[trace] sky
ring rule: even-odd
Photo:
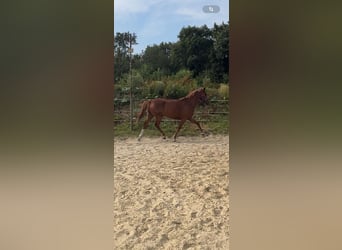
[[[210,29],[214,23],[220,24],[229,20],[229,0],[114,0],[114,32],[127,32],[136,33],[138,45],[133,45],[134,53],[141,53],[148,45],[159,44],[162,42],[174,42],[178,40],[177,37],[182,27],[207,25]],[[218,13],[204,13],[202,9],[206,5],[214,5],[219,6],[220,10]]]

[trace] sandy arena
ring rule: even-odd
[[[114,249],[168,249],[172,250],[183,249],[228,249],[229,231],[228,179],[229,163],[228,145],[229,141],[228,136],[215,136],[199,137],[179,137],[175,143],[171,139],[151,138],[143,137],[139,143],[136,139],[114,139]]]

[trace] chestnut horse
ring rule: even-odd
[[[138,137],[139,142],[143,135],[144,131],[148,126],[150,121],[156,116],[155,127],[159,130],[163,137],[163,139],[166,139],[165,134],[160,127],[160,122],[164,116],[172,119],[179,120],[179,125],[173,137],[175,142],[178,134],[184,123],[188,120],[192,123],[196,124],[200,130],[202,135],[204,134],[202,129],[200,125],[197,121],[192,118],[194,113],[195,107],[199,104],[204,105],[209,103],[206,95],[205,88],[200,88],[190,92],[187,96],[177,99],[169,99],[159,98],[143,102],[141,111],[138,117],[137,123],[139,122],[146,112],[147,110],[148,116],[144,123],[143,127]]]

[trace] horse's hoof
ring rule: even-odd
[[[164,135],[163,140],[166,140],[166,137]]]
[[[209,135],[209,132],[205,131],[204,131],[200,134],[204,137]]]

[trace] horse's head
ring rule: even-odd
[[[207,95],[205,91],[205,88],[201,88],[197,91],[197,95],[199,102],[199,103],[201,106],[208,105],[209,103],[209,99],[208,101]]]

